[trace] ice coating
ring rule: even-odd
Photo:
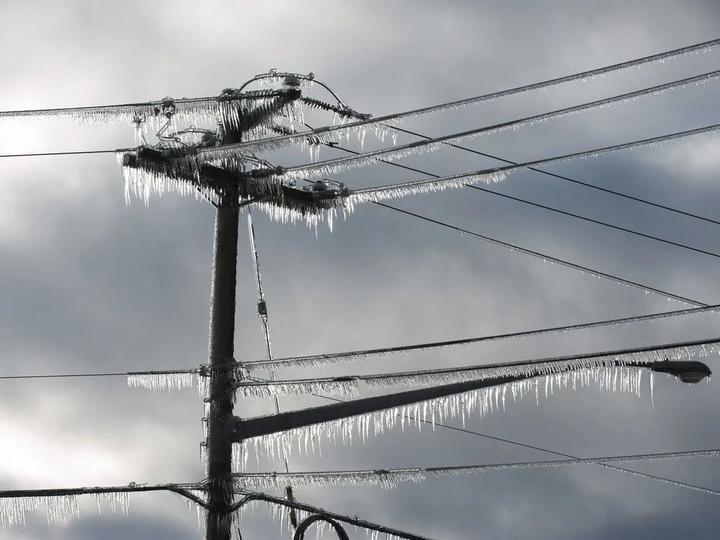
[[[26,525],[27,514],[44,507],[48,523],[52,525],[59,524],[67,526],[71,520],[80,516],[79,501],[80,495],[76,494],[48,496],[33,496],[13,498],[0,498],[0,528],[6,528]],[[91,496],[96,500],[99,514],[105,510],[127,514],[129,507],[129,493],[92,493]]]
[[[370,375],[359,375],[336,378],[321,378],[258,382],[244,382],[239,385],[238,391],[246,397],[267,398],[271,396],[318,393],[340,395],[352,395],[357,393],[363,383],[372,389],[389,389],[407,386],[423,387],[467,381],[484,380],[506,377],[530,377],[552,375],[574,370],[600,370],[617,366],[633,369],[649,368],[652,363],[668,360],[682,360],[711,357],[720,354],[720,340],[693,345],[665,346],[635,351],[603,353],[573,357],[559,357],[533,361],[460,367]]]
[[[555,460],[491,464],[368,470],[277,473],[242,473],[234,475],[237,484],[247,489],[255,489],[267,487],[281,487],[288,482],[301,486],[371,486],[392,489],[403,483],[409,482],[418,483],[430,477],[442,478],[472,474],[481,474],[497,471],[530,469],[553,468],[591,464],[600,464],[664,460],[680,460],[698,458],[720,458],[720,448],[707,450],[670,452],[613,456],[609,456]],[[716,495],[720,493],[713,490],[707,490]],[[679,482],[675,484],[687,487],[684,483]],[[632,474],[636,471],[626,471]]]
[[[612,72],[640,66],[674,57],[692,53],[706,51],[720,44],[720,39],[641,58],[596,69],[535,83],[441,104],[349,123],[343,123],[313,131],[317,135],[344,136],[349,137],[351,132],[357,133],[364,129],[376,129],[377,124],[400,120],[418,115],[459,109],[468,105],[561,85],[576,81],[588,81]],[[236,146],[239,148],[252,148],[253,150],[276,149],[291,143],[305,143],[305,136],[300,134],[288,134],[261,141]]]
[[[549,397],[557,390],[569,388],[575,390],[595,385],[600,389],[613,392],[630,392],[639,396],[641,391],[642,369],[630,367],[588,369],[558,373],[464,392],[407,405],[312,425],[248,439],[245,443],[253,446],[256,459],[263,455],[271,457],[290,455],[294,450],[300,453],[319,452],[323,442],[351,444],[354,436],[359,437],[363,443],[372,435],[377,436],[398,426],[402,429],[413,422],[420,431],[424,422],[432,424],[450,419],[460,418],[464,426],[467,417],[471,415],[482,417],[505,409],[508,395],[515,403],[530,394],[534,396],[538,405],[541,395]],[[407,417],[414,419],[411,423]]]
[[[532,337],[543,335],[559,333],[566,333],[600,327],[629,326],[635,324],[656,320],[709,313],[717,313],[720,309],[720,305],[669,311],[644,315],[539,329],[526,331],[428,343],[371,349],[279,358],[275,359],[271,362],[265,360],[242,363],[243,368],[250,372],[283,367],[308,367],[332,364],[345,361],[350,362],[364,359],[370,357],[401,353],[408,353],[419,350],[434,349],[441,349],[449,347],[465,346],[485,342],[491,342]]]

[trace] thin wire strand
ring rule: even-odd
[[[504,194],[485,188],[466,183],[465,186],[497,196],[539,208],[599,225],[630,234],[703,254],[715,257],[720,258],[720,254],[706,250],[645,233],[581,215],[509,195]],[[381,160],[383,163],[429,176],[436,179],[442,178],[440,175],[392,161]],[[360,153],[351,149],[340,146],[336,144],[332,144],[331,148],[336,148],[342,151],[358,155]],[[513,163],[514,167],[522,167],[522,163]],[[530,167],[524,167],[531,170],[543,171]]]
[[[716,225],[720,225],[720,221],[703,216],[666,205],[658,203],[639,197],[582,181],[571,177],[534,167],[528,167],[529,170],[560,180],[636,202]],[[469,147],[454,143],[446,142],[445,145],[456,149],[492,159],[511,165],[518,165],[521,163],[510,160]],[[385,127],[421,138],[428,140],[433,139],[430,136],[411,130],[388,124]],[[388,161],[384,161],[385,163],[416,172],[432,175],[431,173],[425,172],[415,168],[406,166],[400,163]],[[341,148],[336,143],[332,146],[348,152],[358,153],[354,151],[346,148]]]
[[[561,457],[573,459],[582,459],[577,456],[552,450],[538,446],[519,442],[506,438],[492,435],[444,423],[438,420],[430,421],[406,413],[405,418],[413,421],[417,421],[430,425],[498,442],[543,452]],[[720,491],[715,490],[701,486],[675,480],[665,477],[642,472],[627,468],[601,462],[597,462],[596,465],[608,469],[626,473],[640,477],[684,488],[714,495],[720,495]],[[316,393],[311,394],[319,398],[331,401],[344,403],[346,400]]]
[[[501,193],[482,187],[472,185],[468,185],[467,187],[503,198],[545,210],[591,223],[636,236],[699,253],[718,258],[720,258],[720,254],[710,251],[642,232],[578,214],[532,201]]]
[[[242,480],[261,480],[266,479],[272,482],[283,481],[288,477],[312,483],[314,477],[321,482],[326,479],[332,482],[344,479],[357,480],[379,478],[393,485],[393,481],[417,481],[425,478],[407,475],[412,473],[429,474],[442,477],[449,475],[468,473],[479,473],[489,471],[528,468],[570,466],[585,464],[600,464],[610,462],[649,461],[671,459],[686,459],[700,457],[717,458],[720,454],[720,449],[709,449],[641,454],[623,455],[543,461],[529,461],[452,466],[414,467],[390,469],[347,470],[319,471],[304,471],[287,474],[274,472],[258,473],[234,473],[233,477]]]
[[[27,153],[5,154],[0,154],[0,158],[11,158],[34,157],[57,156],[82,155],[116,153],[119,151],[125,151],[130,149],[124,149],[120,150],[116,149],[100,149],[98,150],[89,150],[67,151],[49,152]]]
[[[720,304],[709,306],[662,312],[645,315],[610,319],[530,330],[518,332],[506,333],[450,340],[420,343],[369,349],[363,349],[331,353],[275,358],[273,365],[281,368],[283,364],[290,365],[301,365],[305,362],[309,364],[333,358],[342,359],[360,358],[446,347],[498,341],[583,330],[602,327],[609,327],[664,319],[674,317],[715,312],[720,311]],[[244,362],[243,366],[254,369],[261,368],[268,363],[263,360]]]
[[[369,202],[402,197],[410,193],[420,193],[467,186],[470,183],[485,182],[485,183],[502,181],[509,175],[532,166],[554,164],[581,158],[594,158],[602,155],[665,143],[675,140],[720,131],[720,124],[712,124],[697,128],[606,146],[533,160],[516,165],[484,169],[436,178],[409,181],[374,187],[356,189],[352,191],[348,198],[358,202]],[[386,159],[378,162],[385,163]]]
[[[632,324],[682,316],[687,316],[720,311],[720,304],[710,306],[662,312],[644,315],[604,320],[509,333],[459,339],[412,344],[378,348],[326,353],[311,355],[274,358],[272,364],[282,368],[282,364],[299,365],[303,362],[313,363],[319,360],[334,358],[357,358],[446,347],[543,335],[554,333],[574,331],[627,324]],[[189,368],[185,370],[152,370],[137,372],[77,373],[55,374],[40,374],[10,375],[0,376],[0,380],[44,379],[75,378],[108,377],[136,375],[198,373],[198,368]],[[242,363],[243,366],[255,369],[266,369],[268,365],[267,359]]]
[[[407,210],[380,202],[373,202],[377,205],[436,225],[456,231],[462,236],[475,238],[486,242],[537,258],[607,280],[651,293],[689,305],[709,307],[708,304],[654,287],[620,277],[616,275],[600,271],[571,262],[561,258],[555,257],[514,244],[500,240],[438,220]]]

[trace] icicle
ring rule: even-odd
[[[129,387],[147,389],[153,391],[180,390],[197,386],[202,397],[207,394],[208,377],[203,376],[196,372],[172,372],[170,373],[132,373],[128,374],[127,381]]]
[[[308,454],[308,442],[312,449],[319,448],[322,440],[335,444],[339,441],[347,445],[352,444],[353,437],[356,433],[364,443],[370,434],[376,436],[393,429],[400,423],[400,418],[408,414],[415,418],[418,429],[421,421],[426,423],[429,411],[436,415],[440,422],[466,415],[474,414],[482,417],[500,410],[496,387],[478,389],[399,407],[389,408],[379,412],[369,413],[249,439],[248,442],[254,445],[256,457],[262,454],[271,458],[277,455],[291,455],[294,449]],[[547,374],[542,380],[551,379],[554,387],[561,389],[585,388],[593,384],[606,391],[630,392],[640,396],[640,378],[638,368],[626,367],[603,368],[600,362],[598,367],[566,372]],[[514,401],[522,400],[527,394],[535,393],[538,400],[537,387],[539,378],[515,381],[506,384]],[[613,387],[614,370],[622,372],[621,383]]]
[[[396,487],[401,483],[410,482],[417,483],[425,480],[429,476],[441,478],[508,470],[551,468],[592,464],[603,466],[613,463],[617,463],[662,460],[683,460],[697,458],[720,458],[720,449],[703,450],[581,458],[570,458],[558,460],[491,464],[392,469],[282,473],[246,473],[234,475],[237,487],[251,490],[268,487],[281,488],[290,482],[294,485],[309,486],[375,486],[391,489]]]
[[[490,184],[502,182],[508,177],[505,171],[492,171],[490,172],[480,172],[476,174],[467,174],[428,180],[357,190],[351,193],[347,198],[346,204],[352,209],[354,205],[393,199],[413,195],[440,192],[450,189],[461,188],[469,184],[481,183]]]
[[[0,499],[0,528],[6,528],[21,525],[26,525],[26,513],[35,511],[41,507],[45,507],[48,524],[60,524],[67,525],[70,520],[79,516],[78,495],[68,495],[55,497],[29,497]]]
[[[121,513],[128,516],[130,501],[130,492],[117,492],[115,493],[109,493],[93,494],[92,496],[95,500],[97,504],[99,514],[102,514],[103,507],[106,507],[111,513]]]
[[[610,368],[614,366],[634,365],[626,369],[640,371],[653,363],[668,360],[683,360],[712,357],[720,354],[720,342],[659,348],[653,350],[622,353],[601,354],[585,357],[552,358],[545,360],[521,362],[510,364],[493,364],[374,375],[362,375],[351,377],[304,379],[262,383],[248,382],[238,388],[247,397],[265,398],[275,396],[315,393],[338,394],[357,394],[361,382],[374,389],[385,389],[406,386],[423,386],[518,376],[528,377],[557,374],[574,370]],[[551,393],[550,386],[556,382],[551,379],[544,379],[547,386],[546,394]],[[621,382],[623,387],[630,384],[627,370]]]

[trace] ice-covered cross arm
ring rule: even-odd
[[[235,418],[230,427],[232,440],[237,443],[249,438],[272,434],[345,418],[413,404],[424,401],[441,398],[484,388],[495,387],[538,377],[535,373],[519,373],[512,375],[508,375],[460,382],[337,403],[247,419]],[[671,374],[684,382],[696,383],[712,374],[710,368],[700,361],[672,361],[636,362],[630,363],[618,361],[605,363],[605,367],[632,367],[648,369],[654,372]],[[569,365],[556,369],[554,373],[560,373],[583,370],[583,366]]]

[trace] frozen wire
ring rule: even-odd
[[[720,131],[720,124],[712,124],[706,126],[623,143],[529,161],[515,165],[478,170],[467,173],[405,182],[394,184],[353,190],[347,199],[351,208],[354,204],[372,202],[397,198],[413,194],[441,191],[448,189],[465,187],[469,184],[480,183],[495,183],[506,180],[509,175],[533,166],[555,164],[575,159],[594,158],[602,155],[644,147],[653,146],[684,138]]]
[[[517,197],[512,196],[469,184],[465,184],[467,187],[518,202],[603,226],[623,232],[649,239],[716,257],[720,256],[718,254],[677,242],[672,241],[659,237],[584,216]],[[656,204],[643,199],[627,196],[627,198],[656,207],[719,225],[720,221],[714,220],[672,208]],[[433,178],[440,178],[440,175],[392,161],[380,160],[385,164],[427,175]],[[532,167],[527,167],[527,169],[592,188],[598,187],[574,179]],[[334,144],[330,146],[339,150],[357,155],[359,152]],[[474,152],[515,165],[521,164],[479,152]],[[626,197],[623,194],[602,188],[597,188],[601,191],[607,191],[613,194]],[[470,148],[450,144],[450,146],[473,152]],[[412,132],[409,132],[421,137],[426,136]]]
[[[718,313],[720,309],[720,304],[708,306],[661,312],[644,315],[611,319],[516,332],[441,341],[429,342],[370,349],[365,349],[300,356],[277,358],[270,362],[266,360],[246,362],[241,363],[243,367],[251,371],[276,367],[298,367],[333,363],[343,361],[350,361],[375,356],[426,350],[488,342],[500,341],[558,333],[562,333],[596,328],[628,325],[662,319],[711,313]]]
[[[607,66],[556,78],[469,98],[382,116],[372,119],[362,120],[335,126],[328,126],[314,130],[314,134],[324,138],[337,132],[362,129],[375,124],[399,120],[418,115],[460,108],[470,104],[483,102],[559,85],[575,81],[585,81],[601,75],[682,55],[709,49],[715,47],[720,44],[720,40],[714,40]],[[255,141],[234,145],[236,149],[251,147],[277,148],[293,142],[304,142],[306,135],[295,133],[269,138],[262,141]],[[208,150],[208,156],[212,151]]]
[[[716,225],[720,225],[720,221],[653,201],[586,182],[568,176],[555,173],[547,170],[528,166],[528,170],[539,173],[552,178],[578,185],[582,187],[598,191],[646,205]],[[466,146],[447,142],[446,146],[492,159],[511,165],[519,165],[519,162],[513,161]],[[386,127],[427,140],[433,139],[429,136],[406,128],[387,125]],[[383,161],[387,164],[431,176],[440,176],[422,170],[399,163],[390,161]],[[337,144],[326,145],[348,153],[357,155],[359,152],[341,146]]]
[[[534,445],[523,443],[502,437],[487,434],[461,427],[437,421],[433,422],[425,419],[418,419],[407,414],[406,418],[411,421],[417,422],[418,420],[423,423],[450,430],[486,439],[543,452],[566,458],[575,459],[582,459],[577,456],[552,450]],[[678,487],[713,495],[720,495],[720,491],[714,490],[701,486],[684,482],[661,476],[642,472],[624,467],[607,463],[597,462],[596,465],[609,470],[614,470],[642,478],[657,481]],[[335,402],[344,402],[345,400],[320,394],[314,393],[315,397]]]
[[[287,473],[242,473],[233,475],[239,485],[245,488],[272,487],[279,487],[289,480],[296,484],[312,486],[367,485],[393,488],[403,482],[419,482],[431,477],[442,478],[470,474],[480,474],[495,471],[546,468],[620,462],[634,462],[672,459],[713,458],[720,457],[720,449],[704,449],[698,450],[627,455],[591,457],[587,458],[471,465],[364,470],[336,471],[311,471]],[[706,491],[716,495],[720,493],[714,490]]]
[[[698,340],[580,354],[549,357],[519,361],[401,372],[337,377],[319,377],[289,380],[275,380],[259,382],[242,382],[239,389],[245,395],[255,397],[265,397],[296,393],[352,393],[358,389],[358,383],[362,382],[373,388],[383,388],[412,385],[423,386],[452,383],[470,380],[479,380],[519,376],[542,376],[582,369],[593,369],[618,366],[629,367],[649,367],[653,364],[665,360],[686,360],[692,358],[708,358],[720,354],[720,338]]]
[[[485,134],[491,134],[519,128],[597,108],[607,107],[611,104],[634,100],[642,96],[658,94],[671,89],[680,88],[717,79],[720,75],[720,69],[708,73],[606,98],[501,123],[406,144],[364,153],[360,155],[334,159],[287,168],[285,174],[291,178],[322,176],[338,173],[349,169],[378,163],[378,159],[393,160],[438,150],[447,142],[461,140]],[[209,152],[231,149],[231,146],[209,149]]]

